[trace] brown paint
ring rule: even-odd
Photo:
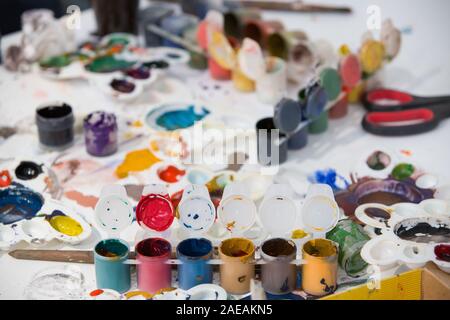
[[[389,220],[391,217],[391,216],[390,212],[387,211],[382,209],[373,207],[374,208],[369,208],[365,209],[365,211],[366,215],[372,218],[377,219]]]
[[[80,205],[84,207],[95,209],[95,207],[99,199],[98,197],[92,196],[88,196],[78,191],[74,190],[71,190],[64,193],[65,197],[76,202]]]
[[[407,198],[403,196],[396,194],[387,192],[380,191],[376,192],[370,193],[364,196],[359,199],[359,204],[378,203],[389,206],[399,203],[405,202],[409,202]]]

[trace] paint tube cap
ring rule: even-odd
[[[104,230],[109,234],[114,235],[118,234],[132,224],[134,215],[133,208],[128,199],[125,187],[121,185],[108,185],[103,187],[99,200],[96,205],[95,210],[95,215],[98,226]]]
[[[140,226],[159,232],[167,230],[171,225],[174,219],[174,211],[172,203],[166,187],[160,184],[153,184],[145,187],[141,199],[136,208],[136,219]]]
[[[297,101],[290,99],[284,98],[275,106],[274,117],[274,123],[277,128],[283,133],[288,134],[294,133],[300,124],[302,120],[302,109],[300,105]]]
[[[196,185],[190,184],[184,189],[181,201],[178,206],[179,220],[181,228],[185,229],[188,234],[195,235],[200,235],[206,233],[211,228],[214,223],[216,215],[215,207],[210,197],[208,190],[205,185]]]
[[[309,120],[313,120],[317,118],[321,115],[325,108],[327,103],[328,103],[328,99],[327,94],[323,87],[317,83],[311,87],[307,89],[306,98],[307,103],[306,104],[304,117]]]
[[[268,233],[272,236],[285,236],[294,229],[297,221],[298,208],[293,199],[293,191],[288,185],[282,184],[273,184],[268,190],[259,208],[259,216],[262,224]]]
[[[339,219],[339,208],[334,198],[333,192],[330,186],[323,184],[314,184],[309,187],[306,198],[301,211],[301,217],[303,226],[307,232],[314,234],[324,236],[325,233],[333,229],[336,225]]]
[[[249,193],[250,190],[246,184],[242,182],[234,182],[226,185],[221,201],[218,207],[217,216],[222,225],[231,233],[235,235],[243,234],[244,232],[248,230],[255,224],[257,212],[256,206]]]
[[[255,81],[261,78],[266,72],[266,64],[261,47],[257,42],[249,38],[245,38],[242,45],[241,49],[239,50],[238,59],[239,66],[241,71],[245,75],[250,79]]]

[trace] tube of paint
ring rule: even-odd
[[[264,166],[275,166],[283,163],[287,161],[288,153],[288,141],[282,133],[275,127],[273,118],[264,118],[257,122],[256,127],[257,138],[258,160],[259,163]]]
[[[250,292],[250,281],[255,275],[255,266],[254,262],[255,246],[250,240],[242,238],[231,238],[222,242],[219,248],[219,256],[222,261],[220,268],[220,282],[222,287],[230,294],[244,294]]]
[[[332,294],[337,288],[338,253],[338,249],[335,243],[329,240],[323,239],[314,239],[305,243],[302,250],[304,263],[305,263],[302,267],[302,287],[305,292],[311,295],[320,297],[325,295]]]
[[[150,238],[141,241],[137,244],[135,250],[138,263],[137,268],[137,281],[139,289],[153,294],[159,290],[162,289],[171,287],[171,266],[167,263],[171,255],[171,246],[169,242],[161,238]]]
[[[88,115],[84,120],[84,129],[86,149],[89,154],[99,157],[108,156],[115,153],[118,148],[118,128],[116,118],[114,114],[101,111],[97,111]]]
[[[189,28],[198,24],[198,19],[194,16],[186,14],[181,14],[177,15],[173,15],[165,17],[161,22],[161,28],[170,33],[180,37],[182,36],[184,31]],[[181,48],[179,45],[167,39],[163,39],[163,45],[170,47]]]
[[[351,220],[347,219],[339,221],[334,229],[327,233],[327,239],[335,242],[339,244],[339,264],[349,276],[356,277],[365,271],[368,264],[362,258],[360,254],[362,248],[370,239],[370,238],[360,225],[357,224]]]
[[[260,44],[264,49],[267,45],[268,38],[272,33],[283,31],[284,27],[282,23],[278,21],[266,21],[255,19],[249,19],[245,24],[243,32],[245,37],[251,38]]]
[[[104,289],[110,289],[115,290],[121,293],[128,291],[131,285],[130,272],[130,265],[124,262],[128,259],[129,251],[129,247],[127,243],[119,239],[108,239],[100,241],[95,247],[94,252],[94,258],[97,288]]]
[[[285,94],[287,89],[287,71],[286,62],[280,58],[274,57],[266,57],[266,73],[260,78],[256,80],[256,92],[258,97],[261,102],[269,104],[274,104],[278,102]]]
[[[45,148],[60,150],[68,147],[72,145],[74,138],[74,124],[75,120],[73,114],[72,107],[65,103],[52,103],[39,107],[36,111],[36,122],[38,129],[39,140],[41,145]]]
[[[278,295],[287,294],[295,290],[296,287],[297,275],[296,265],[291,263],[296,257],[297,248],[294,242],[280,238],[273,239],[270,239],[264,242],[261,247],[261,256],[266,263],[261,266],[261,271],[262,285],[265,291],[271,294]]]
[[[179,243],[176,250],[177,252],[177,257],[181,262],[178,268],[178,275],[179,287],[184,290],[187,290],[198,285],[208,283],[212,283],[213,273],[212,265],[208,263],[212,256],[213,252],[213,246],[210,240],[202,238],[198,239],[187,239]]]
[[[153,24],[159,26],[161,25],[161,21],[166,17],[172,15],[175,11],[173,6],[165,3],[158,3],[152,5],[145,9],[140,12],[140,20],[141,28],[144,30],[145,42],[146,47],[157,47],[162,45],[163,39],[146,28],[149,25]]]

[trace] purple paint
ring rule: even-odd
[[[101,111],[97,111],[87,116],[84,120],[84,126],[85,140],[87,151],[91,155],[99,157],[108,156],[115,153],[118,148],[118,128],[116,118],[114,114]]]

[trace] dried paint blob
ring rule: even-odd
[[[113,79],[110,83],[110,85],[114,90],[118,92],[127,94],[131,93],[135,90],[136,86],[133,83],[123,79]]]
[[[32,180],[36,178],[42,173],[43,173],[42,166],[30,161],[22,161],[15,170],[15,174],[18,179],[23,180]]]
[[[167,61],[163,60],[153,60],[155,61],[146,62],[142,65],[150,69],[165,69],[169,68],[170,64]]]
[[[167,230],[171,225],[174,219],[173,208],[169,195],[165,196],[153,194],[148,194],[150,195],[143,196],[139,202],[136,209],[136,218],[139,224],[147,227],[152,230],[158,231],[159,232]]]
[[[373,219],[375,219],[385,221],[390,219],[391,217],[391,213],[385,210],[378,208],[372,207],[374,208],[368,208],[364,211],[367,216]]]
[[[91,72],[98,73],[108,73],[122,70],[130,68],[135,64],[135,62],[116,59],[114,56],[108,56],[102,56],[95,59],[90,63],[86,67],[86,69]]]
[[[146,149],[142,149],[140,150],[136,150],[131,152],[127,154],[123,162],[116,168],[115,172],[118,178],[122,179],[127,177],[130,172],[139,172],[150,168],[154,164],[160,161],[150,150]]]
[[[129,69],[124,72],[125,74],[126,75],[134,79],[139,80],[144,80],[150,78],[150,76],[151,74],[149,69],[145,67],[141,66],[141,67],[130,69]]]
[[[401,181],[411,178],[415,171],[414,165],[403,163],[398,165],[393,169],[393,170],[391,174],[394,179]]]
[[[54,210],[51,215],[46,216],[46,219],[49,223],[56,231],[68,236],[76,236],[80,235],[83,231],[83,229],[79,222],[72,218],[66,215],[62,212],[58,210]]]
[[[146,123],[152,128],[159,130],[164,130],[171,131],[179,129],[184,129],[193,126],[196,122],[201,120],[207,116],[210,112],[204,107],[197,108],[193,105],[164,105],[149,112],[146,117]]]
[[[375,152],[371,154],[368,158],[366,162],[368,167],[373,170],[378,171],[380,171],[386,169],[391,163],[391,157],[387,154],[381,151],[375,151]]]
[[[179,169],[173,165],[169,165],[169,166],[162,168],[161,167],[158,171],[158,175],[160,179],[166,182],[170,183],[174,183],[179,182],[181,178],[185,175],[186,171],[184,170]]]
[[[446,219],[446,220],[435,218],[409,218],[411,219],[406,219],[396,225],[394,229],[395,234],[400,238],[404,240],[416,242],[421,243],[445,243],[450,241],[450,220]]]
[[[12,182],[12,180],[8,170],[4,170],[0,172],[0,188],[2,188],[10,186]]]
[[[434,248],[434,252],[436,256],[437,260],[441,261],[450,262],[450,245],[449,245],[441,244],[443,245],[439,245]]]
[[[11,224],[26,219],[34,218],[44,204],[44,200],[41,195],[27,188],[19,187],[12,187],[0,191],[0,223],[7,224]]]

